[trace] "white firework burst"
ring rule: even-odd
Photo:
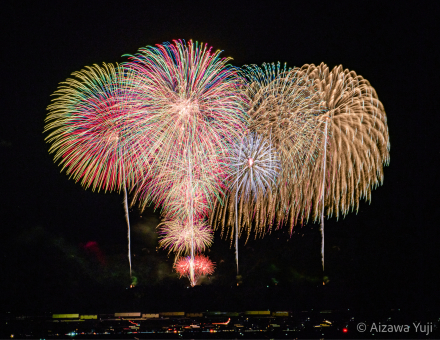
[[[230,159],[232,170],[232,175],[233,185],[235,192],[235,243],[236,253],[237,273],[238,275],[238,244],[239,230],[238,223],[238,200],[248,202],[251,200],[255,203],[259,200],[263,199],[265,195],[276,183],[277,178],[281,169],[281,165],[276,151],[272,145],[270,140],[268,141],[254,133],[251,133],[243,137],[242,141],[232,151],[232,155]]]

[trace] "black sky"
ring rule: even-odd
[[[384,307],[433,308],[439,305],[438,204],[440,150],[438,140],[438,67],[439,5],[402,4],[361,2],[334,3],[314,2],[251,2],[247,5],[212,1],[196,4],[163,1],[121,2],[16,2],[2,7],[2,82],[0,138],[0,185],[1,265],[0,308],[72,311],[114,309],[158,310],[282,308]],[[285,229],[259,240],[250,240],[241,252],[243,285],[236,288],[233,248],[217,233],[210,255],[219,267],[209,283],[191,290],[171,272],[172,259],[162,251],[156,252],[157,241],[153,231],[160,217],[157,213],[132,210],[134,267],[138,277],[138,286],[132,290],[125,289],[129,282],[125,256],[126,236],[121,195],[94,193],[71,181],[53,162],[43,135],[46,108],[56,87],[73,72],[94,63],[123,61],[122,55],[135,53],[140,47],[174,40],[191,39],[207,43],[233,58],[232,65],[282,61],[291,66],[324,62],[331,67],[341,64],[368,79],[377,92],[387,113],[391,145],[391,161],[385,172],[384,184],[373,192],[371,205],[363,202],[358,214],[352,213],[342,220],[326,221],[326,273],[329,283],[323,288],[320,264],[318,225],[312,223],[296,229],[291,238]]]

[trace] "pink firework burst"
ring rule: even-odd
[[[207,256],[201,255],[196,255],[193,261],[190,256],[186,257],[182,257],[177,260],[174,266],[177,273],[181,276],[187,277],[190,281],[192,286],[196,285],[201,276],[213,275],[215,268],[215,264]],[[194,272],[194,278],[195,279],[191,280],[191,266],[193,266]]]

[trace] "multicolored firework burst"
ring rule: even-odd
[[[148,104],[141,110],[149,117],[140,123],[144,138],[153,141],[151,149],[154,156],[146,159],[155,159],[158,172],[166,165],[171,172],[178,158],[186,157],[194,167],[200,164],[204,166],[203,172],[207,174],[221,174],[225,172],[225,159],[229,145],[233,145],[241,136],[246,129],[245,112],[245,98],[239,90],[242,80],[235,68],[226,65],[229,59],[219,57],[220,50],[214,53],[206,45],[190,42],[175,41],[174,45],[167,43],[156,47],[148,46],[135,55],[124,66],[136,74],[136,88],[145,95]],[[143,138],[139,138],[139,143],[143,144]],[[203,162],[207,158],[210,162]],[[170,173],[170,179],[174,175]]]
[[[251,133],[243,137],[242,142],[232,149],[230,161],[233,173],[231,179],[233,180],[237,198],[244,201],[252,200],[256,201],[259,194],[264,195],[276,183],[276,179],[281,169],[281,166],[275,148],[271,145],[270,141],[266,141],[254,133]]]
[[[145,161],[139,158],[136,146],[132,142],[132,138],[128,136],[131,128],[130,122],[138,120],[137,112],[143,100],[134,94],[133,81],[134,73],[123,70],[120,66],[104,63],[102,67],[97,65],[73,73],[74,78],[70,78],[63,82],[54,94],[56,97],[48,107],[49,111],[44,132],[49,132],[46,141],[52,144],[49,153],[55,153],[54,162],[60,161],[63,170],[86,188],[90,187],[94,190],[124,190],[124,204],[128,229],[128,254],[131,274],[130,233],[127,199],[127,188],[131,188],[144,177]]]
[[[149,46],[140,50],[136,55],[130,56],[130,61],[123,66],[136,75],[136,88],[146,96],[148,105],[142,108],[148,118],[138,125],[147,140],[147,144],[151,146],[151,155],[143,158],[147,160],[155,159],[149,166],[160,175],[159,181],[145,181],[141,188],[142,192],[136,195],[142,199],[141,206],[145,206],[151,198],[166,205],[171,197],[176,197],[173,193],[187,191],[189,204],[186,214],[191,228],[195,229],[193,221],[197,218],[195,205],[196,197],[193,189],[195,184],[202,189],[203,201],[213,201],[218,194],[214,188],[225,181],[228,168],[226,162],[230,146],[237,142],[246,129],[245,110],[246,105],[245,98],[240,91],[243,80],[235,69],[227,65],[228,58],[219,58],[220,50],[214,53],[205,45],[191,42],[174,41],[174,44],[166,43],[155,47]],[[191,258],[194,259],[194,246],[191,245]],[[143,144],[142,136],[137,142]],[[176,167],[185,170],[176,172]],[[165,205],[164,210],[173,210]]]
[[[238,140],[246,129],[245,112],[245,98],[238,89],[243,80],[235,69],[225,64],[229,59],[219,57],[220,50],[214,53],[206,45],[190,42],[175,41],[174,44],[165,43],[156,47],[148,46],[140,50],[138,54],[129,57],[131,61],[123,66],[136,74],[136,88],[146,96],[147,105],[142,109],[148,118],[141,122],[138,126],[142,131],[144,137],[139,137],[138,144],[144,144],[143,139],[147,137],[149,146],[151,141],[151,156],[143,159],[154,159],[154,164],[150,164],[159,179],[154,182],[146,180],[139,190],[138,196],[141,201],[141,207],[145,207],[151,200],[163,202],[170,189],[170,183],[181,183],[183,178],[210,184],[203,187],[215,189],[204,189],[208,200],[218,191],[218,183],[222,183],[227,175],[227,158],[229,147]]]
[[[120,190],[126,185],[132,188],[139,180],[139,173],[135,157],[133,155],[131,141],[126,138],[127,130],[130,129],[129,120],[135,112],[136,103],[131,96],[131,87],[133,74],[122,72],[119,66],[115,66],[111,64],[103,64],[103,66],[94,65],[78,72],[71,74],[76,78],[70,78],[63,82],[54,94],[56,97],[48,107],[49,111],[44,132],[50,132],[45,139],[51,145],[49,153],[55,153],[54,162],[59,161],[63,170],[86,188],[90,187],[94,190],[102,190],[107,191]]]
[[[200,278],[202,276],[213,275],[215,268],[215,264],[207,256],[201,255],[196,255],[193,260],[190,256],[186,257],[182,257],[177,260],[174,266],[174,268],[181,278],[182,276],[187,277],[190,281],[191,286],[195,286]],[[191,278],[191,268],[193,268],[194,274],[193,278]]]

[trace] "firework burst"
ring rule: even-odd
[[[142,108],[148,118],[141,122],[138,126],[143,132],[143,137],[139,138],[138,143],[143,144],[143,138],[148,138],[147,144],[151,146],[152,156],[143,159],[154,159],[154,164],[150,164],[159,179],[153,182],[146,181],[141,187],[138,196],[141,201],[141,207],[145,207],[151,201],[165,201],[159,197],[168,195],[171,182],[180,183],[185,175],[188,181],[190,173],[193,180],[206,184],[200,186],[210,199],[218,190],[219,183],[224,182],[228,170],[226,161],[229,148],[239,139],[246,129],[245,111],[246,101],[239,88],[243,81],[235,69],[227,65],[229,58],[219,58],[220,50],[214,53],[206,45],[190,42],[175,41],[173,45],[168,43],[155,47],[149,46],[140,50],[138,54],[129,57],[131,61],[124,66],[136,74],[136,88],[146,96],[148,105]]]
[[[328,110],[326,113],[317,117],[320,123],[320,129],[324,131],[326,121],[328,121],[328,141],[326,161],[328,170],[326,183],[327,191],[325,198],[327,209],[327,215],[339,217],[348,213],[350,208],[358,210],[360,197],[371,201],[371,189],[376,187],[383,183],[383,165],[389,165],[389,150],[390,146],[387,120],[383,105],[379,100],[375,90],[368,81],[354,72],[339,66],[335,67],[330,72],[328,66],[323,63],[318,66],[312,65],[305,65],[301,68],[301,72],[313,80]],[[318,157],[316,164],[316,170],[313,177],[317,183],[323,178],[323,164],[322,157]],[[312,185],[310,190],[320,202],[320,186]],[[315,203],[313,218],[318,218],[319,210]]]
[[[186,254],[190,253],[191,249],[192,240],[194,240],[194,252],[203,252],[206,248],[211,246],[213,239],[213,232],[210,226],[206,224],[203,220],[194,220],[192,226],[187,218],[186,221],[178,220],[168,220],[161,223],[157,227],[161,236],[159,243],[161,247],[169,250],[175,252],[177,257],[181,254]]]
[[[142,183],[136,193],[133,200],[139,198],[142,203],[141,208],[144,209],[148,202],[155,202],[155,208],[162,207],[162,213],[166,218],[171,219],[179,218],[183,219],[187,217],[192,205],[193,212],[196,218],[203,218],[207,216],[214,206],[216,198],[220,198],[224,190],[224,180],[226,175],[220,166],[215,167],[211,164],[219,161],[216,155],[209,157],[200,158],[197,162],[193,161],[189,161],[193,166],[189,167],[187,159],[188,155],[183,155],[176,155],[176,158],[162,166],[154,178],[149,178]],[[212,172],[206,172],[211,166]]]
[[[51,144],[49,153],[55,153],[54,162],[59,161],[63,170],[86,188],[90,187],[94,190],[102,190],[106,191],[121,190],[124,185],[131,187],[139,180],[138,168],[127,133],[130,127],[129,121],[136,110],[137,102],[131,99],[132,74],[121,72],[121,68],[108,63],[102,66],[94,65],[83,70],[72,74],[75,78],[70,78],[63,82],[54,94],[56,97],[48,107],[49,113],[46,119],[46,124],[44,132],[49,132],[46,141]]]
[[[103,64],[103,66],[94,65],[73,74],[74,78],[70,78],[63,82],[54,94],[56,97],[48,107],[49,112],[46,121],[45,131],[49,133],[45,140],[52,145],[48,152],[55,153],[54,162],[59,161],[63,170],[86,188],[90,187],[94,190],[100,190],[109,191],[113,190],[124,191],[124,205],[128,229],[128,253],[131,276],[130,229],[127,200],[127,187],[131,188],[144,177],[145,161],[138,156],[137,148],[132,142],[129,132],[131,127],[130,122],[137,120],[136,112],[142,99],[134,94],[133,81],[133,72],[127,72],[117,65]]]
[[[352,71],[345,69],[340,65],[330,70],[323,62],[319,66],[312,65],[304,65],[298,72],[312,80],[317,88],[327,110],[324,114],[318,116],[317,120],[320,124],[318,130],[323,132],[323,146],[307,185],[302,185],[300,189],[302,193],[302,201],[300,205],[304,208],[302,214],[304,218],[308,220],[310,214],[314,220],[321,219],[322,245],[322,259],[324,240],[324,216],[334,216],[346,215],[350,210],[359,209],[359,202],[362,197],[371,201],[371,190],[383,183],[383,165],[389,165],[389,150],[390,146],[386,115],[382,104],[379,100],[374,89],[367,80]],[[327,209],[326,215],[323,208]]]
[[[190,42],[186,45],[180,41],[175,41],[174,45],[169,43],[141,49],[138,54],[130,57],[131,61],[125,64],[126,68],[136,73],[137,88],[145,94],[148,104],[142,109],[148,116],[143,127],[144,136],[154,141],[152,148],[157,164],[162,167],[185,153],[195,165],[208,155],[210,159],[215,156],[224,157],[228,146],[234,144],[245,130],[245,99],[238,89],[242,81],[235,69],[226,65],[228,58],[219,58],[220,51],[213,53],[206,45]],[[212,167],[217,168],[221,162],[210,162],[211,166],[204,171],[211,174]]]
[[[174,267],[176,271],[181,277],[183,276],[189,278],[192,286],[196,285],[201,276],[213,275],[215,268],[215,264],[207,256],[201,255],[196,255],[193,260],[191,257],[182,257],[176,261]],[[190,277],[191,267],[194,271],[194,280],[191,280]]]
[[[241,143],[236,146],[231,152],[230,163],[232,170],[232,175],[230,180],[233,184],[232,192],[235,198],[235,242],[236,252],[237,274],[238,272],[238,240],[240,232],[239,228],[238,219],[239,211],[237,206],[239,201],[243,201],[242,207],[252,207],[258,210],[259,205],[262,200],[268,191],[272,191],[281,168],[280,163],[276,151],[269,141],[264,141],[254,133],[250,133],[242,138]],[[240,215],[245,215],[242,211]],[[251,214],[247,212],[248,217]]]
[[[203,214],[205,209],[196,212],[195,202],[201,194],[203,202],[211,202],[218,194],[214,188],[225,181],[228,168],[226,161],[229,149],[240,137],[246,129],[245,109],[246,101],[239,88],[243,81],[235,69],[227,65],[229,58],[219,58],[219,51],[213,53],[206,45],[190,42],[174,41],[174,44],[167,43],[153,47],[149,46],[140,50],[136,55],[130,56],[130,61],[124,65],[127,69],[136,74],[136,88],[146,96],[148,105],[142,108],[148,118],[138,124],[154,156],[145,156],[146,160],[155,160],[148,165],[159,175],[158,180],[146,181],[141,187],[143,191],[138,194],[141,199],[141,206],[145,207],[152,200],[163,203],[165,210],[172,211],[176,205],[168,202],[178,194],[187,191],[189,206],[184,208],[194,235],[194,221],[198,213]],[[191,257],[194,261],[194,238],[191,247]],[[186,171],[176,171],[176,166]],[[142,136],[137,142],[143,144]]]
[[[271,145],[270,141],[265,141],[254,133],[244,136],[242,140],[232,151],[230,162],[233,173],[231,177],[234,181],[234,188],[238,199],[247,201],[252,200],[256,201],[259,195],[264,195],[276,183],[276,179],[281,169],[279,160],[275,148]]]

